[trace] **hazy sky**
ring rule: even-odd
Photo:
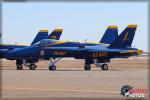
[[[58,27],[64,29],[61,39],[62,40],[80,41],[82,42],[87,38],[88,43],[89,42],[99,42],[99,41],[104,33],[108,25],[116,25],[118,26],[119,34],[125,29],[128,24],[136,24],[138,25],[135,37],[132,45],[139,48],[145,50],[143,51],[148,51],[147,43],[148,39],[147,26],[148,22],[147,11],[148,4],[145,2],[51,2],[35,3],[31,2],[33,3],[3,3],[2,8],[3,6],[3,11],[2,15],[3,19],[3,43],[13,44],[17,41],[17,44],[30,44],[40,29],[48,29],[50,34],[53,29]]]

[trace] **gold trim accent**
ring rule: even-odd
[[[128,32],[127,32],[123,40],[124,41],[128,40],[129,39],[128,34]]]
[[[62,32],[64,30],[62,29],[56,29],[52,32]]]
[[[38,32],[48,32],[48,30],[41,30]]]
[[[130,24],[129,26],[128,24],[128,28],[136,28],[137,26],[138,25],[134,25]]]
[[[119,28],[116,26],[108,26],[108,28]]]

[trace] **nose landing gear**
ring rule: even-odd
[[[63,58],[58,58],[56,59],[50,58],[49,66],[49,70],[53,71],[57,69],[56,68],[55,64],[61,60]]]

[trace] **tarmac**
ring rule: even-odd
[[[57,70],[55,71],[49,71],[45,62],[46,61],[41,61],[39,62],[37,70],[28,70],[28,68],[24,68],[24,70],[16,70],[14,61],[1,60],[1,81],[1,100],[56,100],[92,100],[111,99],[109,100],[116,99],[127,99],[121,95],[120,92],[121,87],[125,85],[129,85],[136,89],[148,89],[148,72],[149,68],[147,59],[134,59],[130,58],[132,59],[121,59],[113,60],[109,65],[109,69],[108,71],[104,71],[99,68],[97,68],[93,65],[91,71],[84,71],[83,68],[84,61],[82,60],[67,59],[60,61],[57,65]],[[144,93],[144,98],[141,99],[148,99],[148,93]]]

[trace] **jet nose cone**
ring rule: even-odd
[[[33,46],[29,47],[26,47],[14,50],[11,51],[7,53],[6,58],[9,59],[21,59],[32,58],[40,56],[39,55],[40,49],[36,47],[31,47]]]

